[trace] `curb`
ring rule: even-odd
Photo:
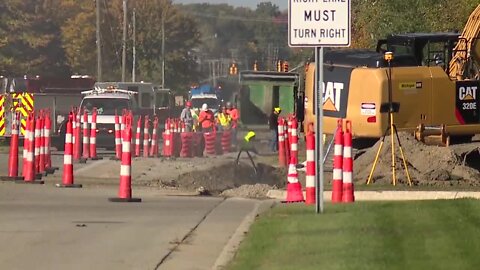
[[[275,202],[271,200],[265,201],[257,201],[253,209],[243,220],[229,240],[216,260],[213,267],[210,269],[215,270],[224,270],[228,265],[235,255],[239,247],[239,246],[246,236],[246,234],[257,216],[270,208],[272,208]]]
[[[480,192],[458,191],[356,191],[355,194],[355,201],[397,201],[420,200],[454,199],[465,198],[469,198],[480,199]],[[267,197],[274,199],[283,200],[286,198],[287,192],[284,190],[268,190]],[[331,191],[324,191],[324,201],[331,201]],[[305,192],[303,192],[304,196],[305,198]]]

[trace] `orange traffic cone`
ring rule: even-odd
[[[335,135],[335,146],[334,151],[333,170],[332,193],[331,199],[332,203],[342,203],[343,181],[343,150],[344,142],[343,122],[340,118],[337,123],[338,126]]]
[[[294,157],[292,156],[289,163],[287,179],[287,197],[285,201],[281,201],[284,203],[304,202],[305,201],[303,195],[301,184],[298,179],[298,173],[295,165],[293,161],[294,161]]]
[[[346,203],[350,203],[355,201],[354,195],[353,172],[352,144],[351,121],[347,120],[346,123],[346,130],[344,134],[343,162],[343,185],[342,198],[342,202]]]
[[[73,161],[72,163],[73,157],[73,148],[72,137],[73,129],[72,125],[73,119],[70,117],[66,125],[65,145],[64,156],[64,166],[62,184],[56,184],[56,187],[69,188],[82,188],[82,184],[74,184]]]
[[[107,199],[112,202],[142,202],[141,198],[132,198],[131,178],[132,150],[131,146],[132,134],[132,128],[133,116],[129,114],[124,115],[124,129],[122,133],[122,155],[120,171],[120,184],[119,188],[118,197],[114,198]]]

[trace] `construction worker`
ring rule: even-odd
[[[209,109],[207,104],[205,102],[202,106],[202,109],[199,115],[199,119],[198,120],[201,128],[203,132],[211,132],[214,130],[215,118],[213,112]]]
[[[229,116],[226,112],[226,107],[221,107],[220,110],[217,115],[217,125],[219,130],[228,130],[230,129],[231,119],[230,114]]]
[[[185,131],[187,132],[191,132],[193,127],[193,118],[191,110],[192,105],[190,101],[187,101],[186,104],[185,108],[182,111],[180,116],[180,120],[185,124]]]
[[[272,111],[269,118],[268,122],[271,133],[270,150],[271,148],[272,152],[277,152],[278,150],[278,117],[281,112],[281,108],[279,107],[274,107]]]
[[[254,146],[253,143],[254,140],[256,135],[254,131],[249,131],[244,137],[241,144],[239,152],[237,156],[235,166],[238,166],[241,153],[246,152],[251,162],[256,174],[258,175],[258,171],[256,166],[250,153],[251,152],[252,152],[258,155],[258,152]]]
[[[193,126],[192,128],[194,132],[200,130],[199,125],[199,120],[198,122],[199,116],[199,112],[198,108],[192,108],[191,111],[192,116],[193,120]]]
[[[233,147],[236,147],[237,145],[237,130],[238,126],[239,114],[238,110],[235,105],[233,107],[231,102],[227,102],[226,106],[227,110],[227,114],[231,117],[231,131],[232,137],[231,135],[232,140],[231,142]]]

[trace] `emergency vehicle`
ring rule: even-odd
[[[72,108],[80,103],[83,97],[80,92],[92,89],[95,83],[95,78],[87,75],[72,75],[74,76],[61,78],[55,77],[42,77],[38,76],[32,77],[27,76],[21,77],[4,77],[0,76],[0,137],[10,138],[11,134],[11,123],[13,112],[19,112],[21,116],[20,136],[23,137],[25,134],[26,117],[30,112],[42,110],[49,110],[52,121],[52,145],[63,150],[64,132],[61,132],[61,128]]]

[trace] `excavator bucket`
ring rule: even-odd
[[[423,124],[418,125],[414,135],[417,140],[422,142],[428,145],[434,145],[446,147],[450,146],[450,137],[445,129],[445,125],[433,126],[427,126]]]

